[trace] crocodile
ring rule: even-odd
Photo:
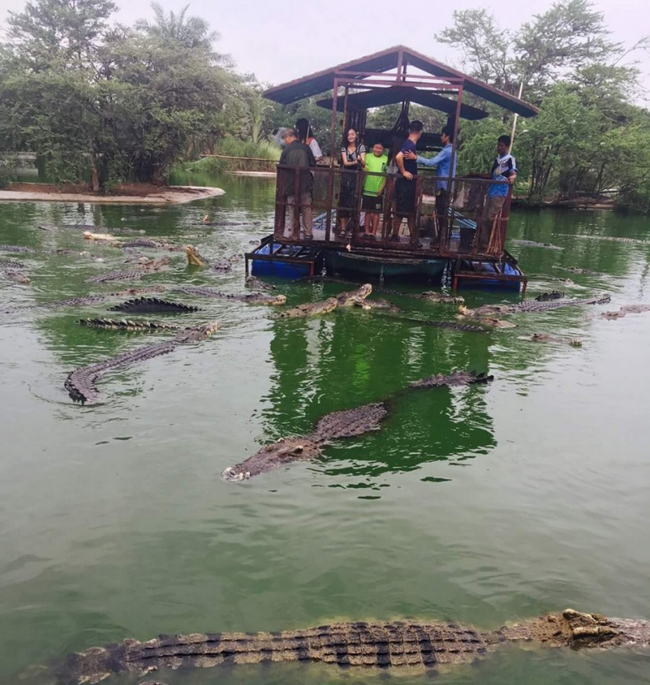
[[[403,310],[396,305],[382,298],[372,299],[374,300],[356,298],[353,302],[353,305],[360,307],[365,310],[371,310],[375,309],[387,311],[393,314],[400,314]]]
[[[172,302],[156,298],[145,298],[141,297],[127,301],[109,308],[109,311],[120,311],[130,313],[187,313],[200,311],[200,308],[180,303]]]
[[[329,413],[319,420],[314,431],[306,436],[284,438],[273,444],[265,446],[262,450],[240,463],[225,469],[222,473],[222,478],[228,481],[241,481],[298,460],[309,460],[318,456],[324,444],[332,440],[357,436],[372,431],[379,430],[380,423],[387,415],[387,408],[383,402],[377,402],[352,409]]]
[[[99,283],[132,280],[139,280],[147,273],[143,270],[118,270],[88,279],[87,279],[86,283]]]
[[[564,250],[564,248],[559,246],[554,245],[549,243],[541,243],[533,241],[517,239],[513,239],[509,242],[519,245],[529,247],[537,247],[550,249],[557,250]]]
[[[97,402],[99,395],[94,382],[107,371],[122,367],[170,353],[180,344],[199,341],[205,339],[218,329],[220,324],[217,320],[181,330],[173,339],[161,343],[149,345],[125,352],[98,363],[78,368],[69,374],[64,384],[65,388],[73,401],[83,404]]]
[[[650,311],[650,305],[641,303],[636,304],[622,306],[618,311],[608,311],[601,314],[601,318],[612,319],[624,318],[628,313],[641,313]]]
[[[464,304],[465,300],[462,296],[448,296],[436,291],[426,291],[414,296],[418,299],[437,304]]]
[[[164,330],[177,330],[180,328],[178,325],[142,320],[113,319],[105,318],[94,318],[90,319],[80,319],[78,322],[80,325],[97,328],[111,329],[137,332],[142,331],[146,332]]]
[[[368,283],[362,285],[354,291],[349,291],[343,292],[336,296],[337,306],[341,307],[348,306],[359,306],[372,292],[372,285]]]
[[[240,295],[223,293],[212,288],[192,287],[182,287],[177,290],[186,294],[202,297],[242,301],[250,304],[276,306],[284,305],[286,302],[286,296],[281,294],[275,295],[269,295],[262,293],[251,293]]]
[[[529,336],[518,336],[518,339],[523,341],[543,343],[550,342],[550,343],[567,344],[573,347],[582,347],[582,340],[579,338],[565,338],[553,336],[545,333],[535,333]]]
[[[410,388],[425,388],[445,386],[461,386],[470,384],[487,383],[492,381],[494,377],[485,373],[478,373],[475,371],[455,371],[450,374],[435,374],[425,379],[419,380],[414,382],[409,385]]]
[[[278,318],[298,318],[326,314],[334,310],[338,305],[338,299],[333,297],[325,300],[312,303],[305,303],[278,313]]]
[[[32,248],[24,246],[8,245],[0,245],[0,252],[23,253],[33,253],[36,251]]]
[[[29,284],[31,281],[31,279],[23,273],[25,272],[8,269],[2,271],[2,275],[9,280],[17,283],[24,284]]]
[[[84,231],[83,238],[87,240],[107,242],[111,243],[115,246],[119,246],[120,242],[112,235],[107,233],[93,233],[89,231]]]
[[[204,668],[226,665],[284,662],[323,663],[347,668],[384,669],[392,668],[443,669],[456,665],[472,663],[509,644],[548,648],[563,648],[575,650],[604,650],[629,647],[647,649],[650,645],[650,621],[637,619],[621,619],[567,609],[536,618],[504,625],[492,631],[454,623],[408,619],[388,622],[339,622],[295,630],[252,633],[196,633],[185,635],[163,635],[145,642],[129,639],[103,647],[94,647],[82,652],[70,654],[51,669],[58,685],[81,685],[98,683],[113,675],[135,674],[139,677],[161,669]]]
[[[231,263],[227,260],[222,260],[218,262],[210,262],[205,258],[191,245],[186,245],[185,250],[188,261],[188,265],[200,267],[209,267],[213,270],[223,272],[227,272],[231,270]]]
[[[144,257],[139,259],[139,268],[136,270],[120,270],[107,273],[87,280],[88,283],[98,283],[139,279],[145,275],[151,273],[158,272],[161,268],[169,263],[169,259],[165,257],[155,260]]]
[[[595,240],[624,243],[643,245],[650,245],[650,241],[632,238],[611,236],[580,235],[578,234],[555,234],[555,235],[573,238]]]
[[[373,403],[352,409],[334,412],[323,416],[317,423],[314,431],[304,436],[285,438],[266,446],[254,455],[240,463],[225,469],[222,473],[222,478],[228,481],[241,481],[298,460],[304,461],[318,457],[323,446],[333,440],[358,436],[380,429],[380,425],[388,413],[388,403],[405,391],[403,390],[382,401]],[[456,371],[446,375],[440,374],[411,384],[407,389],[432,387],[465,385],[490,381],[493,377],[473,372]]]
[[[479,326],[471,324],[451,321],[445,321],[425,319],[403,316],[395,316],[391,319],[407,322],[416,325],[420,325],[443,329],[474,333],[487,333],[488,329],[484,326]],[[479,323],[483,321],[480,319]]]
[[[475,309],[469,309],[463,306],[460,307],[460,312],[462,316],[478,318],[495,314],[512,314],[530,312],[550,311],[561,307],[587,305],[604,304],[611,302],[611,298],[607,293],[596,297],[591,298],[573,299],[562,297],[558,297],[528,300],[514,305],[484,305]]]
[[[246,278],[245,282],[245,286],[249,288],[254,288],[260,290],[276,290],[277,288],[275,285],[267,283],[256,277],[251,275]]]
[[[22,262],[17,261],[13,260],[8,260],[0,259],[0,270],[21,270],[26,268],[26,265]]]
[[[165,291],[165,286],[161,285],[137,288],[131,288],[117,292],[91,295],[43,303],[38,303],[7,309],[2,313],[7,313],[26,309],[37,308],[47,308],[54,309],[68,307],[77,307],[97,304],[109,299],[116,298],[120,298],[150,293],[161,293]]]
[[[601,273],[592,271],[590,270],[577,267],[570,267],[554,266],[554,268],[566,271],[572,273],[585,275],[596,276],[602,275]]]
[[[122,242],[119,246],[125,249],[140,248],[165,249],[169,251],[182,251],[186,250],[183,246],[175,245],[167,242],[144,238],[138,238],[126,242]]]

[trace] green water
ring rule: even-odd
[[[597,316],[602,310],[649,300],[649,246],[579,239],[575,233],[647,238],[648,220],[605,213],[517,213],[511,220],[511,237],[555,243],[564,251],[510,245],[531,278],[530,294],[561,287],[552,277],[571,277],[579,287],[566,290],[578,297],[610,291],[613,305],[517,316],[518,328],[481,335],[418,327],[359,310],[338,311],[320,319],[278,321],[271,311],[236,302],[196,300],[205,310],[173,321],[223,320],[223,328],[213,339],[104,377],[99,383],[102,403],[86,407],[71,404],[62,386],[68,371],[156,338],[85,329],[74,322],[81,315],[103,315],[106,307],[49,310],[33,307],[0,316],[0,360],[3,439],[0,460],[0,682],[13,683],[26,668],[100,643],[179,632],[289,629],[339,619],[414,617],[465,622],[485,628],[567,607],[619,616],[650,618],[650,510],[648,313],[611,321]],[[125,227],[195,245],[209,258],[243,251],[269,227],[274,186],[263,179],[219,180],[228,193],[220,199],[166,208],[25,203],[0,205],[0,242],[36,247],[34,255],[4,255],[29,265],[32,284],[0,283],[0,309],[122,289],[122,284],[91,285],[85,279],[123,266],[124,253],[105,245],[85,243],[76,228],[43,233],[36,224],[94,224],[119,236]],[[650,683],[650,653],[626,651],[601,653],[507,649],[479,663],[440,674],[368,675],[313,665],[249,666],[154,675],[170,685],[372,682],[519,685]],[[279,437],[307,432],[320,415],[384,398],[417,379],[456,368],[488,370],[496,376],[492,386],[412,392],[399,397],[381,432],[327,446],[321,459],[265,474],[242,484],[222,483],[218,473]],[[227,275],[187,270],[183,256],[172,252],[170,270],[143,279],[143,284],[203,284],[243,292],[243,263]],[[292,304],[340,292],[340,285],[282,285]],[[583,348],[522,342],[516,336],[538,331],[583,338]],[[448,308],[390,296],[400,306],[437,318],[453,318]],[[48,253],[57,248],[87,249],[104,260]],[[229,225],[209,230],[195,224],[206,212]],[[553,268],[560,265],[585,267],[603,275],[577,276]],[[468,304],[515,298],[472,291]],[[136,678],[109,681],[136,684]]]

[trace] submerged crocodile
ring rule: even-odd
[[[596,240],[611,242],[615,242],[645,245],[650,245],[650,241],[632,238],[611,236],[582,235],[580,234],[555,234],[555,235],[573,238]]]
[[[592,298],[572,299],[561,296],[557,297],[552,293],[546,298],[539,297],[533,300],[529,300],[513,305],[484,305],[475,309],[471,309],[461,306],[460,309],[461,314],[466,317],[474,317],[478,318],[495,314],[512,314],[530,312],[550,311],[561,307],[587,305],[604,304],[611,302],[611,297],[607,294]]]
[[[608,311],[601,314],[601,318],[612,319],[624,318],[628,313],[641,313],[650,311],[650,305],[641,303],[638,304],[624,305],[617,311]]]
[[[185,250],[184,246],[181,246],[162,241],[144,238],[138,238],[120,244],[120,247],[124,249],[137,248],[141,248],[164,249],[170,251],[183,251]]]
[[[464,304],[465,300],[462,296],[448,296],[436,291],[426,291],[414,296],[418,299],[437,304]]]
[[[390,319],[407,322],[416,325],[420,325],[448,330],[452,330],[464,332],[479,333],[487,333],[488,329],[483,326],[479,326],[465,323],[450,321],[445,321],[425,319],[403,316],[395,316]],[[479,323],[483,322],[482,318]]]
[[[0,275],[9,280],[23,284],[27,284],[31,282],[28,276],[24,272],[27,266],[23,263],[18,261],[0,259]]]
[[[533,241],[527,240],[517,239],[513,239],[509,242],[519,245],[529,247],[537,247],[550,249],[557,250],[562,250],[565,248],[558,246],[548,243],[541,243]]]
[[[170,353],[178,346],[185,343],[199,341],[205,339],[218,329],[220,324],[217,320],[208,323],[184,329],[170,340],[161,343],[149,345],[125,352],[98,363],[78,368],[69,374],[64,384],[65,388],[73,401],[84,404],[97,401],[99,394],[95,386],[95,381],[107,371],[122,367]]]
[[[314,431],[305,436],[285,438],[263,448],[259,452],[240,463],[225,469],[221,475],[226,481],[241,481],[295,461],[313,459],[319,455],[323,446],[333,440],[362,435],[369,432],[379,430],[380,424],[388,414],[387,403],[389,399],[348,410],[333,412],[322,417],[317,423]],[[456,371],[448,375],[440,374],[412,384],[408,388],[416,388],[465,385],[490,381],[493,377],[473,372]]]
[[[152,260],[145,257],[139,259],[139,264],[137,269],[115,271],[91,278],[86,281],[89,283],[98,283],[139,279],[143,276],[150,273],[158,272],[161,268],[169,263],[169,260],[166,256],[156,260]]]
[[[0,245],[0,252],[21,253],[33,253],[36,251],[32,248],[24,246],[6,245],[2,244],[4,245]]]
[[[289,631],[256,633],[195,633],[187,635],[162,636],[145,642],[130,640],[69,655],[52,670],[59,685],[95,684],[113,675],[132,673],[141,676],[163,669],[205,668],[228,664],[252,664],[276,662],[319,662],[338,666],[381,669],[405,667],[428,669],[471,663],[510,643],[536,647],[603,650],[621,647],[648,648],[650,644],[650,621],[614,618],[568,610],[504,626],[492,631],[451,623],[410,620],[387,622],[342,622]]]
[[[187,313],[200,311],[199,308],[181,303],[172,302],[156,298],[141,298],[133,299],[109,308],[109,311],[118,311],[130,313]]]
[[[223,293],[212,288],[194,287],[182,287],[177,290],[186,294],[203,297],[242,301],[251,304],[259,305],[280,306],[286,304],[286,296],[281,294],[275,295],[269,295],[262,293],[251,293],[240,295]]]
[[[223,260],[216,262],[210,262],[205,258],[191,245],[186,245],[185,250],[189,266],[208,267],[215,271],[226,272],[230,271],[232,267],[228,260]]]
[[[590,270],[577,267],[570,267],[554,266],[553,268],[558,269],[577,274],[596,276],[602,275],[601,273],[592,271]]]
[[[549,343],[567,344],[573,347],[582,347],[582,340],[579,338],[565,338],[553,336],[545,333],[535,333],[529,336],[518,336],[519,341],[520,340],[531,342],[544,343],[551,342]]]
[[[81,319],[77,322],[81,325],[89,327],[130,331],[142,331],[146,332],[164,330],[177,330],[180,328],[178,325],[142,320],[113,319],[105,318],[93,318],[91,319]]]

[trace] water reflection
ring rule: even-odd
[[[455,369],[489,371],[491,336],[446,330],[394,321],[388,316],[357,310],[337,310],[330,317],[321,319],[279,320],[274,322],[271,352],[275,370],[263,413],[266,431],[271,439],[307,433],[320,417],[330,412],[388,399],[390,414],[381,432],[349,441],[340,441],[326,449],[322,462],[327,474],[378,477],[383,474],[411,471],[433,461],[446,460],[460,461],[487,452],[496,445],[492,421],[487,409],[484,387],[442,388],[407,390],[408,383],[436,373],[448,373]],[[316,294],[321,298],[333,294],[326,289]]]

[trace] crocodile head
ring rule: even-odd
[[[181,342],[195,342],[203,340],[210,336],[220,328],[220,321],[216,320],[188,328],[181,332],[175,339]]]
[[[188,261],[188,265],[193,266],[204,267],[208,265],[208,262],[199,253],[192,245],[186,245],[185,250],[187,257]]]
[[[320,455],[320,448],[318,444],[306,437],[293,437],[283,439],[265,447],[257,453],[244,461],[231,467],[226,468],[221,475],[224,480],[233,482],[246,480],[251,477],[295,461],[312,459]]]

